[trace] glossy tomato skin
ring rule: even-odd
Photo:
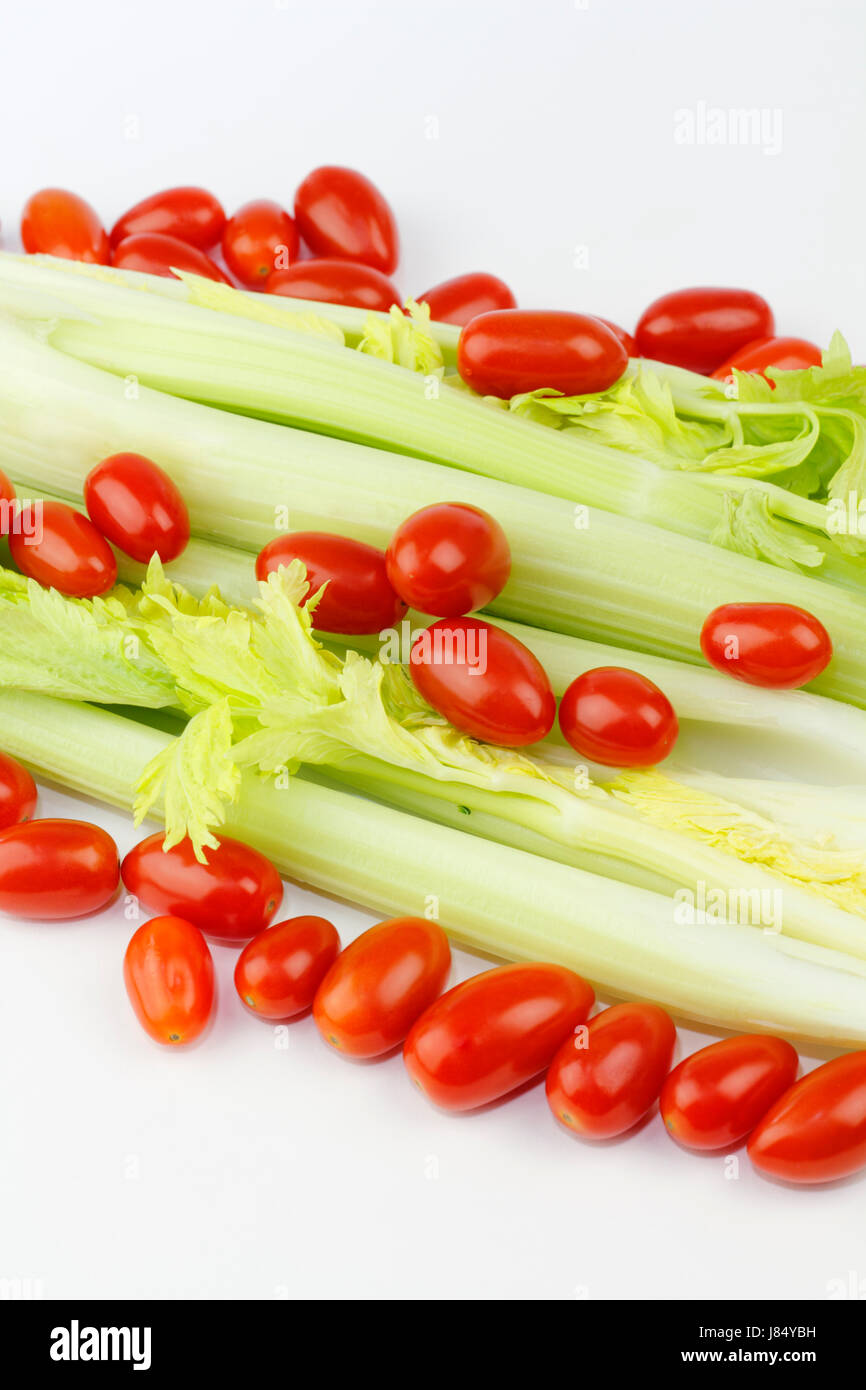
[[[282,566],[288,566],[293,559],[300,559],[305,565],[310,586],[309,599],[324,585],[328,585],[314,612],[314,626],[320,631],[354,635],[376,633],[397,623],[406,611],[406,606],[393,589],[387,575],[385,554],[376,548],[347,537],[317,532],[296,532],[279,536],[265,546],[256,559],[256,576],[261,582]]]
[[[774,319],[770,307],[762,297],[753,292],[737,288],[695,287],[671,292],[655,300],[643,313],[635,331],[635,343],[640,356],[675,365],[700,373],[709,374],[742,348],[756,339],[771,337],[774,331]]]
[[[423,508],[408,518],[396,531],[386,553],[387,575],[394,589],[408,605],[435,616],[461,616],[483,607],[500,593],[509,578],[511,567],[511,553],[505,532],[496,520],[482,509],[464,503],[442,503]]]
[[[14,825],[0,833],[0,910],[25,918],[48,920],[63,920],[96,912],[109,903],[116,893],[119,882],[118,851],[113,839],[100,827],[83,821],[45,818]]]
[[[462,327],[480,314],[495,310],[516,308],[516,300],[511,290],[501,279],[487,272],[472,272],[455,277],[440,283],[416,298],[420,302],[429,304],[432,321],[454,324]]]
[[[230,271],[241,283],[250,288],[261,289],[277,267],[287,268],[297,258],[300,247],[300,239],[294,220],[280,205],[271,200],[259,199],[244,204],[227,222],[222,239],[223,256]]]
[[[588,1023],[585,1036],[570,1036],[555,1055],[546,1078],[547,1101],[557,1121],[585,1138],[608,1139],[627,1132],[645,1116],[657,1099],[671,1063],[676,1042],[676,1029],[668,1014],[656,1005],[644,1003],[623,1003],[604,1010]]]
[[[744,682],[768,688],[799,688],[815,678],[827,667],[833,653],[831,638],[821,622],[813,615],[794,605],[770,603],[733,603],[719,606],[707,617],[701,633],[701,648],[708,662],[720,671]]]
[[[678,735],[678,720],[670,701],[656,685],[638,672],[618,667],[600,667],[584,673],[573,681],[562,696],[559,709],[559,724],[568,743],[583,756],[606,766],[653,766],[670,754]]]
[[[45,500],[41,505],[41,524],[37,507],[25,505],[21,510],[21,522],[8,537],[13,560],[22,573],[42,584],[72,597],[92,597],[106,592],[114,586],[117,576],[116,559],[108,543],[89,519],[64,503]]]
[[[438,924],[423,918],[403,917],[383,922],[363,933],[342,952],[328,972],[315,995],[313,1015],[323,1039],[345,1056],[363,1059],[384,1055],[403,1042],[413,1023],[438,997],[447,981],[451,960],[448,938]]]
[[[474,1109],[508,1094],[544,1071],[575,1028],[587,1018],[594,1001],[593,989],[579,976],[562,966],[544,964],[512,965],[486,971],[451,989],[419,1018],[406,1039],[403,1057],[411,1079],[437,1106],[456,1111]]]
[[[0,537],[9,533],[14,513],[15,489],[6,475],[0,469]]]
[[[21,236],[24,249],[29,253],[41,253],[91,263],[107,264],[109,260],[109,240],[98,215],[88,202],[71,192],[56,188],[46,188],[32,195],[25,204],[21,222]]]
[[[148,233],[155,233],[170,236],[206,252],[219,242],[226,222],[225,212],[216,197],[205,189],[194,186],[180,186],[154,193],[127,210],[115,223],[109,236],[112,249],[129,236]]]
[[[174,1046],[192,1043],[204,1032],[211,1018],[215,997],[213,961],[204,936],[192,922],[175,916],[160,916],[152,919],[140,926],[131,938],[124,957],[124,978],[129,999],[138,1020],[148,1035],[161,1044]]]
[[[748,1146],[749,1157],[758,1170],[768,1176],[799,1184],[822,1183],[849,1176],[866,1166],[866,1051],[857,1051],[831,1060],[806,1075],[775,1101],[752,1133]]]
[[[351,306],[376,311],[387,312],[392,305],[401,303],[400,294],[393,282],[373,267],[354,262],[329,258],[302,260],[286,269],[275,270],[268,278],[265,288],[268,293],[309,300]]]
[[[727,380],[734,370],[764,375],[766,367],[771,367],[781,370],[800,370],[814,366],[820,366],[822,362],[822,351],[817,345],[803,339],[787,337],[757,339],[746,345],[712,373],[714,379]],[[765,378],[772,384],[771,378]]]
[[[356,170],[340,166],[322,166],[312,171],[299,186],[295,196],[295,218],[302,238],[314,255],[362,262],[388,275],[396,269],[399,255],[399,240],[393,212],[382,194],[368,178]]]
[[[463,328],[458,345],[457,363],[460,376],[475,392],[507,399],[514,395],[550,387],[568,396],[601,392],[613,385],[627,368],[628,354],[619,339],[598,318],[562,311],[511,310],[492,311],[478,316]]]
[[[629,358],[634,358],[638,355],[635,342],[634,337],[623,329],[617,324],[605,318],[596,315],[600,322],[606,326],[617,338],[623,346]]]
[[[340,938],[332,923],[319,916],[300,916],[270,926],[253,937],[241,952],[234,973],[235,986],[240,999],[259,1018],[274,1020],[291,1018],[310,1008],[318,988],[340,951]]]
[[[163,850],[163,833],[157,832],[136,845],[125,857],[120,868],[124,886],[149,908],[188,920],[209,936],[226,941],[246,941],[269,924],[282,901],[283,889],[278,873],[269,860],[251,847],[229,837],[217,835],[218,849],[205,851],[208,863],[202,864],[195,859],[191,841],[187,838],[167,851]]]
[[[165,564],[175,559],[184,551],[189,539],[190,525],[187,509],[179,490],[165,472],[149,459],[135,453],[120,453],[104,459],[89,472],[84,485],[84,500],[90,518],[101,533],[122,551],[141,563],[147,563],[155,552]]]
[[[556,714],[556,702],[545,671],[532,653],[519,641],[501,629],[473,617],[443,618],[416,636],[410,655],[410,674],[419,693],[436,710],[460,730],[482,740],[511,748],[538,742],[550,731]]]
[[[196,247],[173,237],[159,233],[140,233],[124,238],[112,251],[112,264],[119,269],[135,271],[170,278],[177,278],[173,273],[173,268],[188,272],[226,284],[231,283],[216,264],[207,254]]]
[[[662,1089],[660,1100],[661,1114],[668,1132],[684,1147],[699,1151],[710,1151],[737,1145],[749,1135],[770,1107],[795,1081],[799,1059],[794,1048],[786,1040],[766,1035],[742,1035],[711,1044],[688,1057],[671,1072]]]
[[[29,771],[15,759],[0,751],[0,832],[11,826],[28,821],[32,818],[37,802],[37,787]]]

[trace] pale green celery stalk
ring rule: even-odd
[[[184,302],[176,295],[122,287],[101,267],[55,268],[49,261],[0,255],[0,305],[19,317],[41,321],[54,346],[73,357],[178,396],[431,460],[646,522],[707,542],[733,529],[743,544],[771,563],[821,565],[822,549],[807,531],[768,515],[757,529],[753,517],[730,516],[725,494],[703,486],[702,480],[586,438],[574,439],[492,407],[479,399],[424,376],[327,341]],[[866,563],[838,555],[832,559],[832,579],[861,589],[866,583]]]
[[[265,852],[288,876],[383,914],[438,912],[443,925],[459,944],[507,958],[557,961],[581,971],[600,988],[624,997],[652,998],[682,1016],[725,1027],[776,1031],[808,1041],[846,1047],[866,1042],[866,982],[856,962],[832,950],[809,946],[734,923],[686,927],[675,924],[671,901],[660,894],[614,882],[505,846],[463,835],[454,830],[311,783],[294,779],[287,791],[247,777],[239,806],[227,830]],[[169,737],[157,730],[98,709],[15,692],[0,693],[0,716],[6,749],[40,774],[75,790],[127,808],[142,767],[168,744]]]
[[[866,706],[866,607],[854,596],[838,588],[608,513],[418,460],[236,416],[128,384],[64,356],[7,323],[0,323],[0,467],[27,487],[79,499],[86,472],[108,453],[133,449],[155,458],[175,479],[188,503],[197,534],[255,551],[281,528],[337,531],[384,547],[399,522],[419,507],[446,499],[472,503],[494,514],[508,533],[514,557],[512,579],[489,611],[525,623],[697,663],[701,662],[698,636],[707,613],[723,602],[759,600],[795,603],[815,613],[831,631],[837,655],[813,689]]]

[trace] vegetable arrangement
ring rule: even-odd
[[[33,195],[21,221],[24,257],[0,255],[0,514],[12,565],[0,570],[0,909],[39,919],[99,911],[123,886],[153,913],[128,943],[123,975],[135,1015],[157,1042],[186,1045],[207,1033],[215,1007],[210,938],[241,945],[235,988],[248,1013],[273,1021],[311,1014],[327,1044],[350,1057],[375,1058],[401,1047],[412,1082],[444,1109],[472,1109],[505,1097],[546,1071],[548,1104],[561,1125],[589,1139],[629,1132],[656,1106],[681,1146],[715,1150],[745,1141],[760,1171],[800,1182],[827,1181],[866,1165],[866,1051],[853,1051],[796,1082],[798,1056],[784,1036],[857,1047],[866,1040],[866,792],[739,777],[692,762],[692,731],[713,725],[729,740],[770,729],[786,747],[834,746],[862,786],[866,756],[866,537],[857,497],[866,463],[866,376],[837,334],[828,350],[777,336],[770,306],[747,290],[678,290],[648,307],[632,335],[596,315],[519,309],[507,285],[486,272],[457,277],[404,304],[391,279],[400,258],[396,219],[379,190],[358,172],[328,165],[302,181],[292,210],[259,198],[228,217],[210,192],[188,186],[144,199],[106,231],[90,205],[59,189]],[[103,831],[78,821],[34,820],[36,785],[19,761],[66,785],[165,821],[123,859]],[[326,918],[276,919],[284,893],[280,871],[388,916],[344,950]],[[671,1068],[677,1035],[668,1011],[742,1031]],[[450,938],[515,961],[448,990]],[[631,1001],[596,1013],[588,980]]]

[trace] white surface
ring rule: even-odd
[[[80,190],[111,220],[138,197],[177,182],[205,183],[231,206],[260,194],[287,201],[307,170],[322,161],[359,165],[392,199],[403,233],[400,286],[413,293],[463,269],[490,268],[510,280],[523,304],[593,309],[630,326],[651,297],[681,283],[747,283],[769,296],[781,330],[824,340],[841,325],[859,356],[866,352],[863,257],[864,10],[857,0],[810,5],[770,0],[695,6],[692,0],[630,0],[442,1],[433,5],[218,0],[122,8],[92,0],[24,6],[4,8],[0,127],[4,131],[0,217],[10,247],[25,196],[49,182]],[[484,1115],[454,1119],[435,1113],[410,1090],[399,1060],[358,1068],[330,1056],[309,1020],[291,1028],[287,1050],[232,997],[233,950],[215,948],[221,994],[217,1024],[205,1044],[185,1055],[163,1053],[136,1028],[121,985],[121,959],[132,927],[118,905],[90,924],[0,924],[0,1029],[4,1136],[0,1151],[0,1279],[37,1280],[44,1296],[581,1298],[822,1296],[866,1278],[861,1182],[816,1192],[795,1192],[759,1181],[742,1155],[739,1178],[728,1176],[723,1158],[691,1158],[668,1141],[657,1118],[627,1142],[593,1148],[558,1132],[538,1088]],[[677,144],[674,129],[713,118],[710,108],[764,108],[768,138],[756,145]],[[94,815],[128,848],[134,838],[129,821],[48,792],[42,813]],[[345,941],[371,923],[368,915],[329,905]],[[318,901],[289,886],[285,916]],[[680,1056],[706,1040],[683,1031]],[[461,955],[459,978],[480,964]]]

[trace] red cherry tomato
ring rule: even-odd
[[[706,619],[701,634],[701,648],[708,662],[720,671],[747,683],[772,688],[797,688],[817,677],[826,667],[833,654],[832,641],[822,623],[810,613],[794,605],[771,603],[733,603],[719,606]]]
[[[678,721],[674,709],[665,695],[654,683],[639,673],[626,668],[600,667],[584,673],[573,681],[562,696],[559,711],[559,725],[568,743],[583,756],[606,766],[654,766],[669,754],[678,737]]]
[[[104,593],[115,585],[117,574],[116,560],[107,542],[87,517],[61,502],[45,501],[41,503],[28,503],[22,506],[9,540],[11,555],[21,572],[46,587],[52,587],[69,596],[90,597]]]
[[[457,1111],[476,1108],[511,1092],[544,1071],[574,1029],[586,1019],[595,999],[591,986],[571,970],[552,964],[517,964],[486,971],[451,989],[417,1020],[403,1047],[405,1064],[413,1082],[438,1106]]]
[[[246,203],[229,219],[222,237],[223,256],[229,269],[243,284],[252,288],[263,288],[268,277],[279,267],[285,269],[297,258],[300,246],[300,238],[294,221],[280,205],[270,200],[261,199]]]
[[[486,272],[475,272],[461,275],[440,283],[416,298],[420,302],[426,302],[429,306],[432,320],[462,326],[480,314],[499,309],[516,308],[516,301],[511,290],[500,278]]]
[[[0,910],[25,918],[63,920],[96,912],[114,898],[119,882],[118,850],[113,839],[98,826],[78,820],[56,819],[37,819],[14,825],[0,833]]]
[[[340,166],[321,166],[310,173],[299,186],[295,196],[295,216],[302,238],[314,255],[362,262],[388,275],[397,267],[399,251],[398,235],[393,212],[384,197],[372,182],[358,171]]]
[[[15,500],[15,490],[7,476],[0,469],[0,536],[7,535],[12,526],[15,512],[14,504]]]
[[[684,1147],[700,1151],[731,1147],[740,1143],[755,1127],[770,1107],[794,1082],[798,1067],[797,1052],[787,1041],[776,1037],[760,1035],[742,1035],[711,1044],[688,1057],[671,1072],[661,1091],[660,1110],[668,1132]]]
[[[215,996],[213,962],[210,951],[201,932],[193,923],[176,916],[162,916],[151,919],[138,928],[129,942],[124,959],[124,978],[128,995],[134,1011],[144,1030],[157,1042],[168,1045],[190,1044],[203,1033],[211,1017]]]
[[[351,538],[319,532],[296,532],[277,537],[263,548],[256,560],[256,576],[261,582],[282,566],[288,566],[293,559],[300,559],[305,565],[310,586],[309,599],[326,583],[326,588],[315,610],[313,624],[320,631],[347,634],[364,634],[377,633],[397,623],[406,611],[406,606],[394,591],[388,579],[384,552]]]
[[[597,318],[563,311],[542,311],[510,309],[481,314],[462,329],[458,345],[457,365],[461,378],[478,393],[504,398],[546,387],[569,396],[601,392],[609,388],[625,371],[629,355],[614,333]]]
[[[24,248],[28,253],[41,253],[69,259],[105,264],[109,262],[109,241],[99,217],[91,205],[74,193],[56,188],[46,188],[32,195],[25,204],[21,222],[21,237]]]
[[[260,1018],[273,1020],[290,1018],[310,1008],[318,988],[340,951],[340,938],[332,923],[319,916],[300,916],[273,925],[260,932],[249,941],[239,956],[234,973],[235,988],[243,1003]]]
[[[141,563],[147,563],[155,552],[165,564],[175,559],[183,552],[189,539],[190,527],[188,512],[180,492],[165,472],[149,459],[139,454],[121,453],[105,459],[94,467],[87,476],[84,486],[84,500],[89,516],[99,531],[124,552]]]
[[[808,1184],[832,1181],[852,1174],[866,1165],[866,1051],[857,1051],[834,1059],[811,1071],[776,1100],[752,1133],[748,1146],[749,1157],[758,1170],[769,1176],[796,1183]]]
[[[629,358],[633,358],[637,356],[635,341],[632,335],[627,332],[614,322],[600,316],[594,316],[614,334],[624,347]]]
[[[228,941],[247,940],[269,924],[282,901],[283,888],[277,871],[267,858],[247,845],[225,836],[218,836],[218,849],[205,851],[208,863],[203,864],[196,860],[190,839],[185,839],[167,851],[163,849],[164,834],[159,832],[143,840],[126,855],[121,866],[121,875],[126,888],[149,907],[162,912],[184,917],[209,936]]]
[[[440,620],[416,636],[410,655],[410,674],[419,693],[435,710],[461,730],[479,739],[511,748],[538,742],[551,730],[557,705],[545,671],[534,655],[514,637],[497,627],[473,618],[460,617]]]
[[[676,1029],[668,1014],[656,1005],[643,1003],[625,1003],[608,1008],[591,1020],[584,1035],[569,1036],[557,1053],[547,1074],[546,1089],[548,1103],[556,1119],[585,1138],[606,1139],[626,1132],[641,1120],[657,1099],[669,1069],[676,1041]]]
[[[119,269],[136,271],[169,278],[178,278],[173,274],[174,268],[227,284],[231,283],[212,259],[198,248],[171,236],[158,233],[140,233],[126,238],[117,244],[112,254],[112,264]]]
[[[767,366],[782,370],[800,370],[822,364],[822,352],[818,346],[806,340],[797,338],[760,338],[746,345],[711,374],[715,379],[728,380],[734,369],[764,375]],[[770,378],[765,377],[771,386],[775,385]]]
[[[324,1039],[345,1055],[361,1059],[381,1056],[403,1042],[413,1023],[438,996],[447,981],[451,959],[447,936],[436,923],[413,916],[388,920],[366,931],[343,951],[325,977],[316,994],[313,1009],[315,1021]]]
[[[267,292],[296,298],[344,305],[386,312],[392,305],[401,303],[400,293],[391,281],[379,271],[359,263],[325,258],[304,260],[285,269],[275,270],[269,277],[265,287]]]
[[[386,554],[388,580],[408,605],[437,616],[460,616],[483,607],[500,593],[508,579],[511,567],[511,555],[506,535],[497,521],[485,511],[463,503],[445,503],[426,507],[413,514],[395,532]]]
[[[156,233],[170,236],[206,251],[219,242],[226,220],[224,211],[218,200],[205,189],[194,186],[180,186],[157,192],[142,200],[129,209],[115,222],[110,235],[110,242],[112,249],[128,236],[147,233]]]
[[[0,831],[31,819],[37,803],[37,789],[31,774],[16,760],[7,754],[0,752]]]
[[[732,288],[695,287],[670,292],[651,303],[641,317],[634,334],[639,355],[702,373],[710,373],[753,340],[772,336],[774,329],[773,313],[765,300],[754,292]]]

